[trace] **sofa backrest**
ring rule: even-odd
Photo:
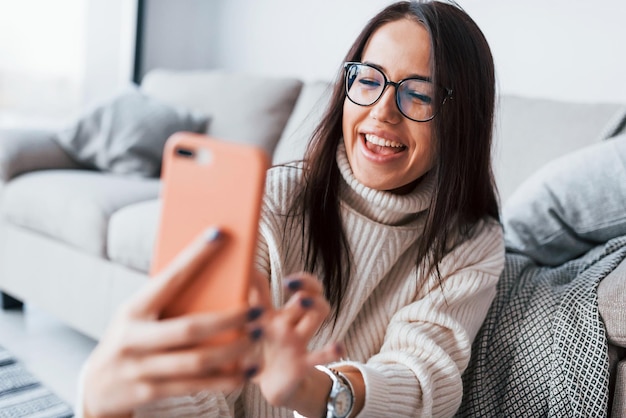
[[[177,71],[157,69],[149,72],[142,81],[141,86],[142,91],[153,98],[201,112],[210,117],[207,133],[219,138],[261,146],[271,155],[292,111],[301,90],[302,82],[296,79],[232,73],[215,70],[193,71]]]
[[[175,71],[158,69],[147,73],[142,83],[142,91],[155,98],[202,112],[210,116],[208,133],[221,138],[260,145],[272,156],[275,164],[301,159],[309,139],[326,109],[333,88],[329,81],[308,82],[303,84],[301,80],[224,72],[219,70],[199,71]],[[550,160],[616,134],[623,130],[626,119],[626,104],[610,103],[573,103],[509,95],[503,95],[499,99],[496,115],[494,146],[494,171],[502,202],[506,203],[507,199],[525,179]]]
[[[272,161],[274,165],[302,159],[308,142],[326,110],[332,91],[332,86],[329,82],[323,81],[305,83],[301,91],[293,111],[282,134],[274,153]]]
[[[592,103],[575,103],[508,95],[504,95],[499,98],[496,116],[494,147],[494,171],[502,202],[506,203],[509,197],[524,180],[549,161],[568,153],[617,134],[622,120],[626,117],[626,104]]]

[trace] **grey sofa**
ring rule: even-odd
[[[147,280],[159,211],[159,178],[123,176],[86,168],[68,155],[53,138],[54,132],[12,130],[0,132],[0,288],[5,298],[5,308],[29,302],[47,311],[76,329],[96,339],[100,337],[116,307]],[[302,156],[306,141],[322,112],[329,93],[329,83],[233,74],[216,71],[198,72],[181,72],[154,70],[146,76],[140,87],[145,94],[158,100],[204,113],[210,117],[208,133],[225,139],[259,144],[272,154],[274,163],[282,163]],[[608,138],[623,129],[626,112],[626,104],[568,103],[514,96],[502,96],[499,101],[496,130],[495,168],[498,186],[504,203],[523,180],[544,164],[558,156]],[[613,365],[624,358],[624,333],[626,268],[623,262],[605,286],[614,290],[600,292],[602,305],[611,309],[602,311],[611,335]],[[618,367],[616,393],[622,394],[613,410],[626,413],[623,398],[625,364],[623,360]]]

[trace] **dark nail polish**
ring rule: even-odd
[[[313,304],[313,299],[309,298],[305,298],[301,300],[300,303],[303,308],[310,308]]]
[[[257,319],[263,314],[264,310],[263,308],[259,307],[253,307],[248,310],[247,315],[247,320],[251,322]]]
[[[222,237],[222,233],[219,228],[215,228],[213,227],[208,229],[205,233],[205,238],[207,242],[214,242],[218,240]]]
[[[334,347],[335,353],[340,356],[342,357],[344,355],[345,351],[345,350],[342,344],[340,343],[336,343]]]
[[[298,279],[294,279],[292,280],[288,280],[286,283],[287,288],[292,291],[296,291],[302,288],[302,282]]]
[[[250,367],[244,371],[244,374],[247,380],[255,376],[258,372],[258,368],[257,366],[253,366],[251,367]]]
[[[257,341],[258,340],[262,337],[263,333],[263,329],[261,328],[255,328],[249,333],[250,337],[253,341]]]

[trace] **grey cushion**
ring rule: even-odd
[[[132,203],[153,199],[157,197],[160,189],[159,179],[149,179],[108,175],[104,173],[84,170],[45,170],[22,175],[9,182],[3,192],[1,210],[5,219],[13,224],[45,235],[97,256],[106,257],[107,228],[110,216],[120,208]]]
[[[146,75],[142,82],[142,90],[151,96],[168,103],[187,107],[211,115],[211,122],[208,133],[221,139],[253,144],[261,147],[271,155],[292,111],[303,83],[295,78],[280,78],[246,74],[237,74],[218,71],[179,71],[153,70]]]
[[[495,133],[494,170],[502,201],[505,203],[518,186],[533,173],[550,161],[563,155],[604,139],[614,133],[626,114],[625,104],[595,103],[577,103],[504,95],[499,100]]]
[[[108,235],[107,252],[111,260],[126,266],[146,273],[149,271],[157,232],[161,205],[159,198],[129,205],[115,212],[111,217],[108,229]]]
[[[614,138],[584,148],[552,161],[532,176],[512,195],[503,209],[503,220],[507,248],[526,254],[541,264],[558,265],[582,255],[593,247],[619,236],[626,235],[626,133]]]
[[[177,131],[205,132],[209,120],[206,115],[163,103],[147,96],[135,87],[130,87],[110,100],[97,106],[78,119],[76,123],[56,135],[56,139],[67,152],[78,161],[89,167],[117,174],[151,177],[159,176],[164,143],[168,137]]]
[[[312,82],[304,84],[295,106],[273,155],[273,164],[279,164],[302,159],[309,141],[315,128],[316,128],[328,106],[332,92],[332,84],[324,81]]]

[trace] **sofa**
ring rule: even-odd
[[[160,182],[158,176],[130,171],[118,172],[80,159],[59,141],[59,131],[0,130],[0,289],[5,309],[19,307],[24,303],[36,305],[81,332],[95,339],[100,338],[115,308],[147,281],[160,207],[159,198]],[[139,88],[141,94],[153,101],[205,116],[204,132],[226,140],[255,144],[266,149],[275,165],[300,158],[330,94],[330,83],[215,71],[183,71],[153,70],[145,76]],[[574,103],[502,94],[498,100],[495,135],[494,166],[498,188],[504,205],[521,183],[539,168],[560,156],[612,137],[623,131],[626,120],[626,103]],[[624,335],[626,264],[622,263],[610,276],[610,291],[599,291],[611,347],[612,386],[617,384],[614,413],[626,413],[623,396],[625,388]]]

